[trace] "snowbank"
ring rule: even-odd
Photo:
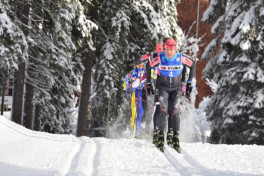
[[[249,175],[264,175],[264,147],[253,145],[217,145],[197,143],[182,143],[182,153],[180,154],[166,146],[165,153],[161,153],[150,143],[144,140],[136,139],[120,139],[90,138],[84,137],[78,138],[72,135],[58,135],[32,131],[27,129],[8,120],[0,115],[0,175],[17,176],[33,176],[37,175],[52,176],[54,175],[59,176],[77,176],[92,175],[96,176],[117,175],[167,175],[171,176],[184,175],[200,175],[204,176],[219,175],[227,176],[236,175],[248,176]]]

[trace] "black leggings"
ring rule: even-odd
[[[158,92],[158,96],[159,106],[157,104],[154,116],[154,129],[159,129],[160,131],[164,131],[166,116],[169,115],[168,124],[168,128],[172,128],[173,131],[175,131],[179,132],[180,125],[179,108],[179,101],[181,94],[181,90],[179,89],[174,89],[170,90],[170,88],[159,88]]]

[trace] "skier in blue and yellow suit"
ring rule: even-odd
[[[135,89],[132,88],[133,79],[132,77],[133,71],[131,71],[131,72],[127,74],[125,78],[125,82],[123,83],[123,87],[126,92],[126,98],[130,100],[131,100],[131,111],[132,115],[130,125],[131,123],[131,128],[134,130],[136,130],[135,120],[137,116],[136,112],[137,112],[135,96]],[[135,76],[134,79],[136,79]]]
[[[144,83],[146,79],[144,63],[137,65],[135,69],[133,70],[132,79],[134,80],[132,84],[133,92],[135,91],[136,103],[137,110],[136,127],[136,134],[138,137],[141,133],[140,128],[141,130],[141,122],[144,110],[143,111],[142,100],[142,91],[144,87]]]

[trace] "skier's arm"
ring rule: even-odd
[[[153,67],[157,67],[160,63],[160,58],[159,53],[154,53],[151,60],[149,62],[150,67],[155,68]]]
[[[150,66],[149,61],[146,65],[146,76],[147,90],[148,94],[153,95],[151,94],[155,94],[154,93],[151,80],[151,70],[152,68]]]
[[[190,59],[184,56],[182,56],[182,61],[183,65],[189,67],[190,69],[189,78],[188,76],[188,81],[192,81],[193,78],[195,74],[196,70],[196,62],[194,62]]]
[[[148,54],[137,56],[135,57],[133,63],[135,66],[141,64],[141,63],[145,63],[152,59],[153,53],[148,53]]]
[[[182,78],[181,82],[184,83],[186,82],[186,66],[184,65],[182,73]]]
[[[195,75],[196,69],[196,62],[192,62],[192,66],[191,64],[190,69],[189,75],[186,86],[186,95],[189,95],[192,91],[193,87],[192,86],[192,80]]]
[[[151,83],[151,68],[149,64],[149,62],[147,62],[146,67],[146,80],[147,84],[150,83]]]
[[[195,74],[196,70],[196,62],[193,62],[190,68],[189,76],[188,81],[192,81],[193,78]]]

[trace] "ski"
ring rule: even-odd
[[[181,150],[181,148],[176,149],[171,146],[165,145],[167,146],[165,146],[162,148],[158,148],[155,146],[160,152],[164,153],[165,151],[165,149],[170,148],[177,152],[177,153],[181,153],[182,148]]]

